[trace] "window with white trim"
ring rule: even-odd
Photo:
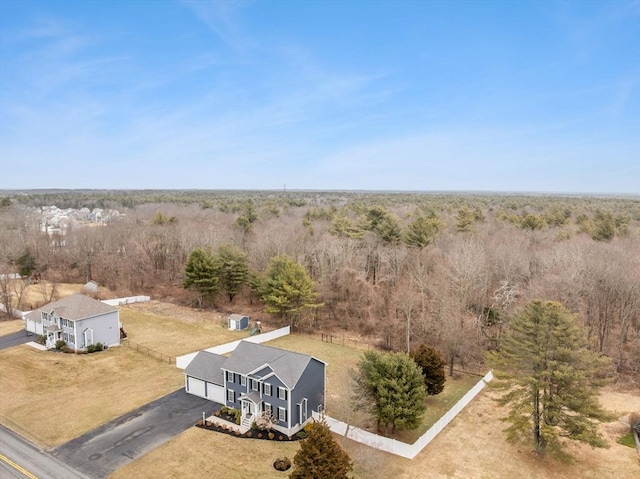
[[[287,410],[284,408],[279,407],[278,410],[278,420],[282,422],[286,422],[287,420]]]
[[[232,372],[226,371],[225,373],[226,377],[226,381],[232,383],[234,378],[233,376],[234,376]]]
[[[272,405],[268,403],[263,403],[264,405],[264,411],[269,414],[272,414]]]
[[[234,402],[235,400],[235,391],[231,390],[227,390],[227,400],[230,402]]]
[[[272,388],[271,384],[264,383],[264,395],[272,396]]]
[[[240,382],[242,386],[246,386],[246,378],[247,380],[246,376],[241,376],[240,378]]]
[[[259,384],[257,380],[251,379],[251,389],[254,391],[258,391],[259,387]]]
[[[287,400],[287,391],[286,389],[282,387],[278,387],[278,399],[285,400]]]

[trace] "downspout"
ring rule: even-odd
[[[290,436],[291,435],[292,415],[291,406],[292,394],[292,390],[291,390],[287,388],[287,396],[288,401],[287,410],[287,422],[288,420],[287,427],[288,435]]]

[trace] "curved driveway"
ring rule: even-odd
[[[94,478],[105,478],[117,469],[152,450],[194,425],[204,412],[209,416],[218,406],[212,402],[186,393],[184,389],[180,389],[100,427],[50,451],[53,456]]]

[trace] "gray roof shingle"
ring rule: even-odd
[[[293,389],[296,385],[310,361],[314,359],[310,356],[259,344],[252,343],[247,341],[241,341],[222,367],[223,369],[245,375],[257,370],[263,366],[268,365],[278,377],[288,388]]]
[[[41,312],[49,313],[54,310],[60,317],[73,321],[79,320],[119,310],[118,308],[108,305],[100,301],[79,293],[77,293],[54,302],[45,305],[26,314],[24,318],[39,322],[41,321]]]
[[[241,341],[229,358],[205,351],[200,351],[185,369],[185,375],[195,377],[219,385],[224,385],[224,379],[223,370],[247,376],[253,372],[261,369],[268,365],[281,381],[291,390],[295,387],[310,361],[314,360],[325,364],[324,362],[310,356],[246,341]]]
[[[206,351],[199,351],[186,368],[184,369],[186,375],[201,379],[220,386],[224,385],[223,373],[221,367],[227,359],[226,357]]]

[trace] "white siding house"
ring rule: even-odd
[[[85,349],[90,345],[101,343],[108,346],[120,345],[120,331],[119,310],[102,302],[80,294],[74,294],[57,301],[50,303],[24,315],[25,325],[26,330],[46,337],[45,345],[52,349],[58,340],[64,340],[68,347],[77,350]]]

